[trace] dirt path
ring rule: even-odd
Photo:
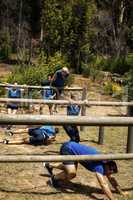
[[[4,163],[0,165],[0,200],[48,200],[54,200],[58,199],[67,200],[82,200],[80,199],[89,200],[95,200],[106,199],[104,194],[102,192],[93,173],[87,173],[89,172],[79,165],[78,176],[73,180],[71,184],[64,184],[62,190],[57,190],[49,186],[48,182],[49,178],[47,174],[45,169],[43,169],[42,163]],[[94,146],[106,153],[109,152],[125,152],[126,144],[127,128],[121,128],[113,127],[105,128],[105,144],[100,147],[97,143],[98,127],[86,127],[84,131],[80,133],[81,137],[81,143]],[[60,132],[57,136],[56,141],[52,144],[48,146],[17,145],[10,145],[0,144],[0,154],[34,154],[57,155],[59,151],[61,144],[68,139],[62,128],[60,128]],[[132,169],[133,163],[132,161],[118,161],[118,165],[120,169],[119,174],[116,176],[121,185],[125,190],[129,192],[129,200],[133,200],[133,173]],[[127,111],[124,109],[117,109],[114,107],[88,107],[87,110],[87,115],[96,116],[119,115],[120,113],[124,113]],[[98,92],[91,86],[88,94],[88,98],[93,99],[105,100],[107,97],[102,95]],[[4,133],[4,129],[0,127],[0,137],[2,138],[6,137]],[[56,114],[62,114],[62,117],[65,113],[65,109],[59,107],[59,113]],[[123,200],[123,198],[116,194],[115,195],[119,200]],[[82,85],[84,83],[82,79]]]

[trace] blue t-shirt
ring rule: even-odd
[[[21,98],[21,91],[22,90],[18,89],[13,90],[11,87],[8,91],[8,98]]]
[[[62,74],[62,70],[57,70],[55,73],[56,79],[55,77],[54,84],[56,87],[64,87],[64,84],[68,76],[66,73],[66,76],[63,76]]]
[[[45,134],[49,137],[50,136],[55,136],[56,132],[55,133],[55,128],[51,126],[47,125],[43,125],[45,126],[41,126],[39,129],[41,130],[42,134],[44,133]]]
[[[101,153],[98,151],[93,147],[87,146],[71,141],[64,143],[62,147],[60,148],[62,149],[64,148],[66,152],[67,150],[70,155],[96,155]],[[101,161],[91,161],[88,160],[84,161],[80,161],[79,163],[84,166],[87,170],[94,172],[98,172],[103,175],[104,175],[104,163]]]
[[[53,89],[51,87],[47,87],[49,88],[43,90],[42,93],[43,99],[50,99],[53,95]]]
[[[75,115],[75,116],[79,114],[80,110],[80,106],[76,105],[68,105],[67,108],[67,115]]]

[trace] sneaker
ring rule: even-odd
[[[50,176],[53,176],[53,171],[52,173],[53,169],[50,167],[49,163],[43,163],[43,167],[46,168],[47,171]]]
[[[6,135],[12,136],[13,134],[13,133],[10,129],[6,129],[5,132]]]
[[[51,185],[56,188],[62,187],[61,186],[60,181],[55,179],[54,176],[55,178],[54,174],[53,177],[52,175],[49,181],[50,185]]]
[[[6,139],[4,139],[3,142],[4,144],[8,144],[9,141]]]

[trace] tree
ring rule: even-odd
[[[83,57],[82,54],[82,50],[84,45],[89,42],[90,37],[89,30],[92,27],[90,26],[96,8],[93,0],[89,1],[83,0],[77,1],[79,0],[71,1],[73,0],[65,1],[65,0],[61,2],[57,0],[45,0],[42,4],[42,21],[44,33],[44,38],[43,42],[44,47],[44,51],[46,51],[47,57],[48,57],[53,54],[57,51],[59,51],[63,54],[67,55],[67,57],[70,63],[71,67],[73,67],[77,73],[81,73],[81,65]]]
[[[128,33],[131,26],[132,16],[131,11],[133,7],[133,1],[127,0],[109,0],[111,1],[103,0],[105,1],[96,0],[97,5],[99,9],[98,14],[98,20],[97,24],[99,29],[97,36],[97,44],[95,45],[95,49],[98,49],[98,53],[105,54],[109,55],[110,56],[114,56],[117,60],[121,57],[125,58],[128,52],[127,39]],[[100,53],[100,49],[102,45],[102,50]],[[100,42],[98,42],[99,39]]]

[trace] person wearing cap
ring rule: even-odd
[[[49,174],[50,176],[50,183],[55,187],[61,187],[62,183],[66,181],[69,181],[75,177],[76,177],[77,168],[79,163],[85,168],[89,171],[94,172],[98,181],[98,182],[106,196],[109,200],[117,200],[117,199],[112,193],[110,188],[108,184],[108,180],[109,181],[115,190],[121,194],[125,196],[125,193],[123,193],[119,185],[113,176],[111,175],[118,172],[117,166],[115,162],[116,161],[106,160],[108,161],[103,160],[99,161],[94,161],[86,160],[84,161],[64,161],[64,162],[60,164],[56,163],[43,163],[43,165]],[[71,141],[67,142],[66,142],[61,146],[60,153],[62,155],[97,155],[101,153],[96,149],[96,148]],[[60,173],[54,174],[53,171],[54,167],[56,169],[60,169],[61,171]]]

